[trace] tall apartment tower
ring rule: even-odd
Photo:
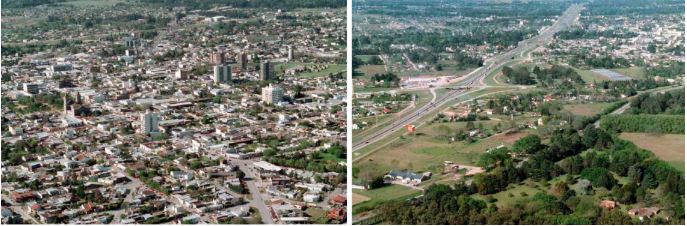
[[[263,61],[260,66],[261,71],[260,74],[260,79],[264,81],[270,80],[271,79],[270,74],[271,74],[271,70],[269,61]]]
[[[220,51],[216,52],[214,52],[210,54],[210,60],[211,64],[216,65],[220,65],[225,63],[226,61],[224,52]]]
[[[270,86],[264,87],[262,89],[262,101],[267,104],[272,104],[277,103],[282,100],[283,96],[283,91],[280,87],[276,86],[272,86],[272,84],[268,85]]]
[[[213,79],[216,85],[217,84],[225,84],[230,83],[231,79],[231,66],[229,65],[217,65],[213,66]]]
[[[293,60],[293,48],[290,44],[288,47],[288,59],[289,61]]]
[[[159,132],[159,118],[158,114],[147,111],[146,113],[142,114],[141,113],[141,118],[142,132],[148,134],[148,133],[152,133]]]
[[[237,61],[241,70],[246,70],[248,61],[247,54],[244,52],[242,52],[238,54],[237,57],[236,61]]]

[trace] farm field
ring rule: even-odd
[[[685,148],[685,134],[661,134],[639,133],[622,133],[618,137],[632,142],[639,147],[651,151],[659,158],[670,163],[671,165],[684,172],[684,166],[685,156],[684,152]]]
[[[565,105],[563,108],[568,111],[576,115],[591,116],[595,115],[601,112],[606,108],[612,104],[610,103],[587,103],[583,104],[573,104]]]

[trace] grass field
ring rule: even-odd
[[[611,105],[611,103],[588,103],[584,104],[573,104],[565,105],[563,108],[568,111],[576,115],[591,116],[595,115],[601,112],[607,107]]]
[[[344,64],[329,64],[329,66],[325,69],[318,72],[312,72],[302,73],[298,74],[298,76],[305,77],[312,77],[310,78],[317,77],[328,76],[330,73],[333,74],[340,72],[342,72],[346,70],[346,65]]]
[[[531,181],[531,180],[527,180],[519,184],[512,184],[507,190],[490,195],[497,200],[495,203],[497,207],[501,208],[505,206],[511,206],[515,204],[520,200],[526,199],[531,197],[537,193],[542,192],[546,193],[547,191],[541,188],[538,184]],[[487,196],[476,194],[472,197],[487,201]]]
[[[379,141],[373,143],[353,153],[354,160],[356,163],[369,153],[376,151],[382,148],[385,148],[393,142],[399,140],[399,137],[405,134],[405,130],[397,130],[383,139]],[[476,89],[465,94],[453,100],[449,104],[454,104],[468,100],[473,98],[485,96],[492,95],[496,93],[511,92],[520,92],[512,88],[504,87],[496,87],[494,88]],[[435,109],[435,111],[422,117],[415,122],[425,122],[436,116],[439,111]],[[423,127],[425,125],[419,125],[419,127]]]
[[[369,190],[353,189],[353,193],[371,198],[369,200],[363,201],[353,205],[353,213],[356,214],[373,209],[378,205],[391,200],[402,200],[414,197],[422,194],[422,191],[414,189],[400,185],[391,185],[380,188]]]
[[[685,134],[661,134],[639,133],[623,133],[618,137],[632,142],[639,147],[651,151],[659,158],[670,163],[671,165],[684,172],[684,164],[685,158],[684,154],[685,146]]]
[[[367,76],[359,77],[357,78],[369,79],[370,77],[371,76],[375,74],[382,74],[386,72],[385,69],[384,65],[366,65],[359,67],[357,70],[365,74]]]
[[[435,173],[441,172],[444,161],[450,161],[463,164],[473,165],[486,150],[501,145],[511,145],[513,142],[526,134],[525,132],[507,135],[503,134],[499,134],[483,139],[479,139],[473,143],[457,142],[450,143],[446,135],[454,133],[466,126],[466,122],[452,122],[448,123],[436,123],[419,128],[413,135],[406,135],[401,139],[394,141],[388,145],[374,153],[360,160],[360,164],[356,166],[362,171],[371,166],[380,172],[388,171],[392,169],[409,169],[415,171],[431,171]],[[493,120],[475,122],[475,125],[481,124],[486,128],[490,128],[500,122]],[[505,122],[500,123],[505,126]]]
[[[613,69],[611,70],[635,79],[642,79],[646,77],[646,70],[642,67],[630,67],[626,68],[621,68]]]
[[[596,73],[589,70],[583,70],[575,68],[573,68],[582,78],[586,83],[591,83],[598,82],[606,80],[610,80],[606,77]]]

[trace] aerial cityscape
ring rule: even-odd
[[[347,221],[346,106],[346,1],[266,1],[169,1],[135,0],[93,1],[75,0],[2,0],[2,224],[292,224],[299,223],[340,224]]]
[[[238,224],[451,225],[583,225],[685,224],[685,0],[133,0],[0,0],[1,145],[0,176],[1,224]]]
[[[684,224],[684,148],[684,60],[685,56],[684,1],[557,0],[553,1],[431,0],[352,0],[353,89],[352,185],[352,224],[419,224],[423,225],[506,224]]]

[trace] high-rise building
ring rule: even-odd
[[[293,60],[293,48],[290,44],[288,47],[288,59],[289,61]]]
[[[175,78],[178,80],[183,80],[188,79],[188,71],[185,70],[181,68],[179,68],[175,73]]]
[[[154,113],[152,113],[148,111],[147,113],[141,114],[141,118],[142,132],[145,133],[151,133],[158,132],[159,130],[159,118],[158,114]]]
[[[214,72],[213,75],[213,79],[216,85],[217,84],[225,84],[230,82],[231,80],[231,66],[229,65],[216,65],[212,67]]]
[[[237,56],[236,62],[237,61],[241,70],[246,70],[248,61],[247,54],[243,52],[239,53]]]
[[[264,87],[262,89],[262,100],[264,103],[271,104],[277,103],[282,100],[283,96],[283,91],[280,87],[276,86],[272,86],[272,84],[268,85],[270,86]]]
[[[125,47],[130,48],[136,47],[140,45],[140,44],[139,40],[134,37],[124,37]]]
[[[211,64],[216,65],[220,65],[225,63],[225,61],[226,61],[224,52],[220,52],[222,51],[218,52],[214,52],[210,54],[210,60]]]
[[[271,79],[270,75],[271,73],[270,62],[268,61],[263,61],[260,66],[261,71],[260,74],[260,79],[264,81],[270,80]]]

